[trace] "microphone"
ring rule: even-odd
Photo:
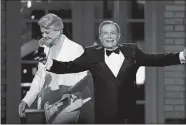
[[[35,51],[34,55],[34,59],[38,57],[40,58],[44,58],[43,59],[47,56],[46,55],[44,52],[44,47],[40,47],[42,46],[38,47],[39,48]]]

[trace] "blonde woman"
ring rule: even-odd
[[[30,88],[25,97],[24,97],[19,105],[19,113],[20,117],[24,117],[25,115],[24,111],[26,106],[30,107],[36,98],[37,96],[38,98],[38,109],[43,109],[47,101],[48,106],[49,105],[55,102],[60,99],[65,92],[67,92],[70,87],[74,86],[77,82],[81,80],[87,76],[87,71],[79,73],[71,74],[55,75],[57,74],[50,73],[46,71],[47,65],[47,60],[44,64],[39,62],[38,67],[38,71],[37,71],[33,80]],[[44,47],[44,55],[45,53],[47,59],[49,58],[55,58],[56,60],[63,61],[71,61],[75,59],[81,55],[84,51],[84,49],[78,44],[74,42],[69,39],[63,34],[63,30],[64,26],[62,21],[61,18],[54,14],[49,13],[42,17],[38,22],[38,24],[42,33],[42,39],[39,40],[40,47]],[[66,113],[66,117],[64,116],[60,117],[57,119],[52,119],[54,120],[50,122],[52,123],[72,123],[76,122],[79,115],[79,110],[75,110],[83,105],[83,100],[72,94],[71,96],[76,98],[76,103],[74,102],[70,108],[70,109],[69,113]],[[55,95],[60,95],[58,96]]]

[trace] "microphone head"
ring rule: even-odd
[[[38,49],[38,53],[41,54],[45,53],[44,52],[44,47],[39,47]]]
[[[39,57],[42,58],[46,57],[46,54],[44,52],[44,47],[38,47],[38,48],[35,52],[33,56],[35,58]]]

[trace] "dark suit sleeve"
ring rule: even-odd
[[[76,73],[88,70],[88,66],[89,62],[88,61],[89,59],[87,57],[86,50],[82,55],[73,61],[66,62],[56,61],[58,60],[53,60],[53,64],[50,69],[50,70],[47,71],[52,72],[58,74],[72,73]]]
[[[144,52],[140,49],[137,46],[135,50],[136,55],[136,59],[137,63],[141,66],[146,66],[161,67],[165,66],[176,65],[181,64],[179,57],[179,52],[171,53],[167,53],[155,54],[151,54]]]

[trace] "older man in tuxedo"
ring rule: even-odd
[[[134,82],[136,77],[136,73],[139,67],[142,66],[163,67],[164,66],[177,65],[185,63],[186,49],[181,52],[172,53],[152,54],[146,53],[144,52],[134,44],[130,44],[126,43],[120,44],[118,42],[120,38],[120,29],[117,23],[115,23],[112,21],[105,21],[99,25],[99,37],[102,44],[103,45],[85,48],[84,53],[78,58],[74,61],[64,62],[66,61],[61,62],[54,59],[49,61],[51,66],[48,70],[51,72],[59,74],[72,73],[88,70],[91,72],[93,79],[94,83],[95,111],[95,123],[107,123],[105,124],[114,123],[135,123],[135,121],[131,121],[135,116],[136,109],[135,88]]]

